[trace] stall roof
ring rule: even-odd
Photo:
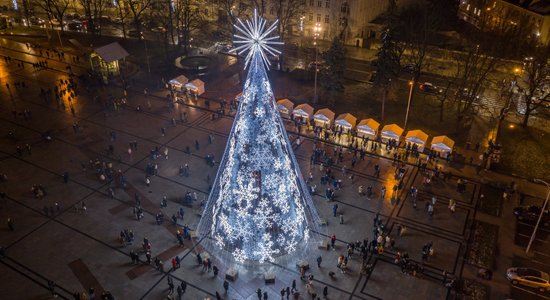
[[[314,109],[308,104],[307,104],[303,103],[305,104],[300,104],[295,107],[293,111],[294,114],[306,115],[309,117],[311,117],[313,113]]]
[[[183,85],[189,82],[188,78],[186,76],[182,75],[179,76],[169,81],[170,84],[181,84]]]
[[[335,113],[331,111],[331,110],[327,108],[322,108],[324,109],[320,109],[315,113],[314,118],[332,122],[334,119]]]
[[[371,129],[375,131],[377,131],[378,130],[380,125],[378,122],[371,118],[367,119],[365,119],[361,120],[357,126],[358,129],[364,128],[365,129]]]
[[[113,43],[100,47],[94,49],[94,52],[98,54],[101,58],[101,59],[107,63],[108,63],[122,59],[128,56],[129,55],[127,51],[123,48],[121,46],[118,42],[113,42]]]
[[[188,86],[189,86],[193,88],[197,88],[203,86],[204,86],[204,82],[202,80],[198,79],[195,79],[185,85]]]
[[[406,140],[418,143],[426,144],[428,139],[428,135],[422,131],[420,130],[412,130],[408,131],[406,136]]]
[[[294,107],[294,103],[292,102],[288,99],[281,99],[276,102],[276,104],[285,108],[289,111],[292,111]]]
[[[404,130],[402,128],[395,124],[388,124],[390,125],[386,125],[383,127],[381,132],[384,134],[387,132],[389,132],[394,133],[391,135],[394,135],[398,137],[401,136]]]
[[[336,120],[336,124],[338,124],[353,127],[355,126],[357,122],[357,118],[351,114],[349,113],[345,113],[339,115]]]
[[[433,138],[431,143],[431,147],[433,147],[441,149],[448,151],[452,151],[455,142],[451,139],[444,135],[442,136],[437,136]]]

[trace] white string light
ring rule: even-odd
[[[241,44],[237,51],[248,52],[245,67],[250,66],[239,106],[211,193],[198,226],[199,235],[211,237],[215,242],[208,251],[230,255],[236,262],[259,262],[272,261],[281,256],[297,250],[300,245],[309,240],[311,229],[318,230],[319,218],[308,190],[303,179],[275,103],[274,95],[267,77],[266,68],[269,64],[265,54],[280,53],[269,45],[279,44],[272,38],[268,37],[276,27],[276,22],[266,29],[266,22],[255,11],[253,21],[239,22],[238,30],[243,35],[235,35]]]

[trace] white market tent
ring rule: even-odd
[[[383,142],[387,142],[388,140],[393,139],[399,140],[399,139],[402,134],[404,130],[402,128],[395,124],[390,124],[384,126],[381,131],[381,137]]]
[[[311,120],[313,113],[314,109],[308,104],[299,104],[294,108],[293,112],[293,116],[303,121],[304,122],[307,120]]]
[[[343,113],[345,114],[340,114],[336,119],[335,124],[342,127],[347,131],[351,130],[355,126],[357,122],[357,118],[351,114],[349,113]]]
[[[446,153],[452,153],[453,148],[455,142],[451,139],[446,136],[437,136],[432,139],[431,145],[431,149],[439,152]]]
[[[186,89],[196,94],[197,95],[202,95],[205,91],[205,85],[203,81],[199,79],[195,79],[185,85]]]
[[[331,111],[331,110],[327,108],[322,108],[324,109],[319,109],[314,115],[313,117],[316,125],[319,126],[323,126],[330,125],[334,120],[335,113]]]
[[[428,139],[428,135],[422,131],[420,130],[411,130],[407,132],[405,140],[408,142],[414,143],[418,146],[418,150],[419,152],[423,152],[423,151]]]
[[[293,101],[292,103],[289,99],[282,99],[276,102],[277,106],[278,109],[281,115],[282,116],[286,118],[290,118],[291,113],[293,112],[294,105]]]
[[[357,126],[357,132],[358,136],[363,137],[368,137],[373,140],[376,139],[376,138],[380,124],[378,122],[371,118],[367,119],[365,119],[361,120],[359,124]]]
[[[178,91],[182,91],[185,86],[189,81],[187,77],[183,75],[181,75],[169,81],[169,83],[172,89]]]

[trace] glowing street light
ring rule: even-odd
[[[322,29],[321,25],[320,23],[316,23],[314,27],[314,36],[315,56],[315,61],[314,65],[315,69],[314,82],[314,97],[313,102],[317,104],[318,98],[317,91],[318,61],[318,53],[317,40],[319,36]]]

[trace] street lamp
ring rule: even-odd
[[[317,82],[318,64],[317,59],[318,61],[318,51],[317,40],[321,31],[321,25],[320,23],[316,23],[314,27],[314,36],[315,56],[315,60],[314,65],[315,69],[314,80],[314,97],[313,102],[317,104],[318,99],[317,90]]]
[[[409,82],[410,87],[409,94],[407,104],[404,126],[404,133],[407,128],[408,119],[410,107],[414,85],[414,79],[410,81]]]
[[[140,32],[141,39],[144,41],[144,45],[145,49],[146,58],[148,70],[149,75],[151,73],[150,66],[148,51],[146,40],[144,37],[143,32]]]
[[[534,179],[535,184],[536,183],[541,183],[545,185],[548,189],[548,191],[545,202],[541,208],[541,211],[535,227],[531,236],[530,240],[526,249],[526,253],[529,253],[530,248],[535,238],[536,232],[538,229],[541,220],[548,203],[550,196],[550,183],[540,179]]]

